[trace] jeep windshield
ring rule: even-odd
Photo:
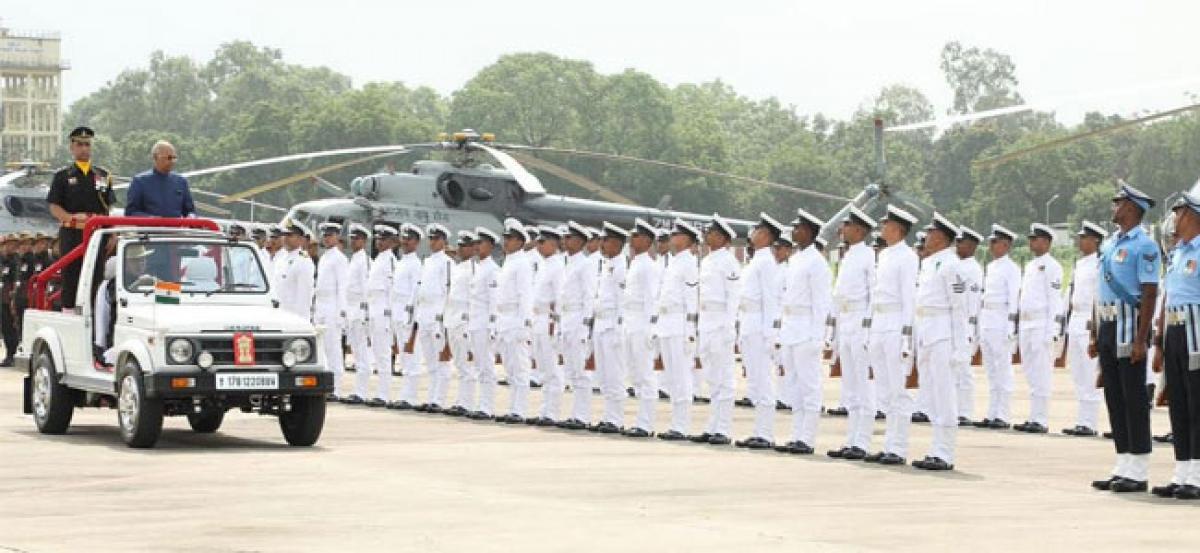
[[[130,292],[170,294],[174,293],[211,295],[216,293],[259,294],[267,292],[268,282],[255,250],[250,245],[224,242],[188,241],[140,241],[128,243],[122,250],[122,278],[125,289]]]

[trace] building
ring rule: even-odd
[[[0,21],[0,161],[6,162],[24,160],[44,161],[53,159],[62,140],[62,74],[70,65],[60,57],[61,38],[56,32],[25,32],[8,29]]]

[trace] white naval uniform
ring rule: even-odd
[[[842,372],[842,383],[843,397],[848,414],[846,446],[867,450],[874,423],[875,408],[870,393],[868,350],[868,332],[864,325],[869,317],[870,295],[875,276],[875,255],[872,249],[860,241],[849,247],[839,264],[833,293],[836,322],[836,341]]]
[[[301,317],[307,321],[311,321],[313,300],[315,268],[313,262],[306,252],[298,249],[288,252],[283,263],[279,278],[279,298],[281,307],[286,311]]]
[[[662,277],[660,268],[650,256],[649,251],[633,256],[626,272],[624,289],[621,304],[621,346],[624,368],[631,375],[638,406],[634,426],[649,432],[654,432],[655,410],[658,394],[656,378],[654,372],[654,357],[657,349],[653,339],[653,324],[656,319],[656,302]]]
[[[395,266],[395,256],[389,248],[379,252],[370,266],[367,287],[367,294],[370,341],[374,368],[379,376],[379,386],[375,398],[389,401],[391,396],[392,366],[392,347],[395,341],[391,322],[393,314],[390,302],[390,297]]]
[[[272,287],[278,287],[279,282],[279,278],[282,274],[284,270],[289,252],[286,248],[280,247],[275,252],[270,258],[268,270],[271,281]]]
[[[624,361],[621,354],[621,329],[620,325],[621,305],[627,267],[626,257],[619,254],[612,258],[602,258],[598,270],[594,308],[593,347],[595,359],[595,368],[604,400],[603,412],[600,420],[614,425],[620,428],[623,423],[623,402],[626,396]]]
[[[989,402],[986,419],[1010,422],[1011,397],[1014,389],[1012,360],[1013,348],[1016,338],[1013,320],[1018,316],[1021,279],[1021,269],[1007,255],[988,263],[984,281],[984,287],[979,319],[981,353],[989,383]]]
[[[886,413],[886,429],[882,451],[902,457],[907,457],[913,400],[906,388],[906,381],[913,368],[913,351],[908,351],[910,337],[902,335],[903,328],[912,326],[915,316],[916,290],[920,261],[914,250],[906,242],[901,241],[879,251],[871,297],[871,319],[868,342],[869,364],[873,371],[879,408]],[[873,413],[869,413],[868,419],[873,420]],[[870,443],[870,432],[865,439]]]
[[[791,441],[799,441],[810,447],[814,446],[819,421],[822,398],[822,342],[825,322],[832,309],[832,274],[825,258],[815,245],[811,244],[792,255],[788,262],[784,281],[781,305],[781,324],[779,341],[782,347],[781,357],[785,372],[783,396],[792,408]]]
[[[533,281],[532,294],[534,302],[533,310],[532,353],[541,377],[543,401],[539,417],[557,421],[560,417],[562,400],[564,389],[564,372],[558,361],[560,351],[557,327],[557,322],[560,317],[558,299],[562,291],[566,261],[563,253],[556,253],[548,257],[543,257],[534,251],[529,254],[540,258]]]
[[[457,374],[459,385],[455,406],[466,408],[467,397],[473,397],[476,384],[476,377],[471,369],[470,353],[471,349],[468,330],[471,283],[475,268],[475,257],[458,261],[450,271],[450,286],[443,316],[446,338],[451,351],[451,362]]]
[[[476,261],[474,273],[471,282],[468,309],[468,332],[473,360],[469,382],[477,383],[479,388],[478,402],[473,388],[466,394],[460,392],[460,399],[465,399],[461,405],[471,411],[481,412],[489,416],[494,415],[496,384],[494,350],[492,342],[494,330],[494,318],[497,283],[499,267],[491,256]]]
[[[1096,430],[1098,424],[1099,408],[1103,399],[1103,391],[1096,386],[1098,367],[1098,359],[1089,356],[1087,351],[1090,340],[1090,326],[1098,292],[1099,262],[1097,253],[1093,253],[1076,260],[1073,272],[1067,300],[1069,308],[1069,315],[1067,327],[1067,363],[1070,369],[1078,403],[1077,425]]]
[[[1019,331],[1021,358],[1021,365],[1030,389],[1031,399],[1030,414],[1027,420],[1046,426],[1048,422],[1048,412],[1053,364],[1052,353],[1052,340],[1059,339],[1060,326],[1056,320],[1062,313],[1062,266],[1048,253],[1027,262],[1024,272],[1020,300],[1020,316]]]
[[[264,288],[266,284],[263,280],[264,272],[259,270],[259,263],[254,251],[257,247],[248,242],[249,248],[238,247],[230,249],[230,269],[233,283],[250,285],[259,289]],[[263,259],[267,259],[264,252]],[[271,268],[267,267],[268,274]]]
[[[429,391],[429,403],[441,407],[445,406],[450,374],[449,362],[440,361],[440,355],[446,345],[446,333],[443,320],[449,290],[452,261],[443,250],[429,254],[422,264],[413,310],[413,320],[417,327],[417,332],[414,355],[418,350],[424,361],[423,367],[411,376],[406,375],[401,387],[400,399],[415,405],[421,376],[425,374],[432,374],[432,382]]]
[[[400,368],[400,374],[416,376],[422,372],[417,358],[420,344],[414,341],[412,353],[403,351],[413,331],[413,310],[422,267],[421,260],[416,252],[406,253],[396,250],[400,257],[396,260],[389,300],[392,315],[391,319],[395,342],[400,350],[397,356]],[[404,388],[402,384],[401,400],[409,401],[404,397]]]
[[[741,269],[729,246],[708,253],[700,262],[698,291],[699,297],[698,333],[697,344],[698,354],[708,380],[712,406],[705,433],[728,437],[731,431],[735,390],[734,355],[734,346],[737,336],[737,315],[739,307]]]
[[[506,377],[511,391],[509,413],[525,418],[527,414],[530,385],[530,352],[534,299],[531,290],[534,277],[533,257],[536,252],[520,250],[507,255],[497,277],[497,286],[495,304],[496,323],[495,328],[496,346],[506,373]]]
[[[693,321],[698,311],[698,293],[699,271],[696,257],[687,249],[672,256],[670,263],[664,270],[658,295],[654,331],[663,363],[671,404],[670,430],[688,435],[691,421],[690,409],[695,391],[693,387],[696,329]]]
[[[562,282],[556,304],[560,316],[557,331],[565,375],[571,386],[573,400],[570,418],[590,424],[590,405],[592,393],[590,377],[585,369],[586,361],[591,352],[589,321],[593,318],[593,304],[596,292],[596,281],[599,270],[582,250],[575,254],[566,256]]]
[[[915,335],[921,366],[919,374],[919,387],[929,389],[929,417],[934,432],[929,455],[953,464],[957,427],[957,396],[952,358],[967,359],[970,354],[967,337],[966,290],[967,284],[960,273],[961,261],[952,247],[948,247],[923,259],[920,269],[916,302]]]
[[[755,412],[753,436],[770,441],[773,436],[774,417],[776,409],[776,398],[773,375],[776,367],[773,352],[777,339],[781,293],[779,276],[780,266],[769,247],[764,247],[756,250],[741,274],[739,294],[739,333],[738,342],[747,376],[749,397],[753,403]]]
[[[344,372],[344,355],[342,339],[347,311],[348,260],[339,248],[325,250],[318,260],[315,288],[315,300],[313,306],[313,323],[325,327],[320,339],[326,361],[334,374],[335,394],[340,397],[344,394],[343,378]]]
[[[366,400],[370,377],[374,368],[374,364],[368,338],[369,334],[368,280],[371,262],[367,250],[363,248],[353,253],[348,263],[346,286],[346,336],[354,359],[355,375],[355,394]]]
[[[961,265],[959,271],[966,284],[964,301],[968,320],[967,338],[970,355],[965,358],[956,356],[951,360],[955,367],[957,396],[957,416],[972,420],[974,408],[974,377],[971,362],[979,343],[978,319],[982,303],[983,273],[982,265],[973,257],[960,260]]]

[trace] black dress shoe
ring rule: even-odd
[[[1106,491],[1110,490],[1112,484],[1120,478],[1120,477],[1114,475],[1106,479],[1093,481],[1091,484],[1092,487],[1097,490]]]
[[[529,385],[530,389],[539,389],[543,386],[542,385],[541,383],[530,380]]]
[[[572,418],[563,421],[556,424],[557,427],[569,430],[583,430],[588,428],[588,424],[581,420]]]
[[[1153,440],[1160,443],[1173,443],[1173,433],[1162,434],[1164,435],[1153,436]]]
[[[519,424],[524,422],[524,418],[514,413],[511,413],[506,415],[495,418],[496,422],[508,424]]]
[[[831,458],[835,458],[837,459],[844,458],[845,452],[850,449],[848,446],[844,446],[844,447],[827,451],[827,456]]]
[[[1098,433],[1096,430],[1086,426],[1077,426],[1075,429],[1075,436],[1086,437],[1094,437],[1098,435]]]
[[[345,404],[352,405],[359,405],[365,403],[364,399],[357,395],[353,394],[346,397],[341,398],[341,402]]]
[[[774,444],[769,440],[756,436],[744,440],[740,440],[735,443],[736,447],[752,449],[770,449],[774,447]]]
[[[435,403],[426,404],[426,413],[437,414],[443,413],[445,409],[441,406]]]
[[[488,420],[492,419],[492,416],[488,414],[481,411],[475,411],[466,415],[467,418],[471,420]]]
[[[814,453],[814,449],[802,441],[790,441],[786,445],[776,446],[774,449],[779,452],[791,454],[810,455]]]
[[[625,430],[621,432],[622,435],[627,437],[634,438],[648,438],[653,436],[653,433],[641,428],[634,427]]]
[[[727,436],[717,433],[719,434],[714,434],[708,439],[708,444],[713,445],[723,446],[731,444],[731,439]]]
[[[1008,429],[1011,425],[1002,419],[994,419],[989,422],[988,428],[993,429]]]
[[[660,390],[658,392],[658,398],[661,400],[670,400],[670,396],[667,392]]]
[[[915,461],[911,464],[917,468],[924,470],[935,471],[944,471],[953,470],[954,465],[938,457],[927,456],[922,461]]]
[[[507,380],[508,379],[501,379],[497,381],[497,384],[501,386],[508,386],[509,384]]]
[[[692,442],[697,443],[707,443],[712,438],[713,434],[706,432],[700,434],[689,436],[687,439]]]
[[[905,463],[905,459],[896,454],[892,453],[885,453],[879,461],[880,465],[902,465]]]
[[[1146,492],[1148,486],[1146,481],[1137,481],[1127,478],[1119,478],[1110,485],[1110,491],[1117,493],[1123,493]]]
[[[1043,434],[1048,432],[1048,428],[1040,423],[1034,422],[1027,422],[1025,426],[1025,432],[1033,434]]]
[[[876,420],[886,420],[886,415],[884,412],[880,411],[876,411],[874,418]]]
[[[985,418],[978,421],[973,422],[972,425],[977,428],[989,428],[991,423],[993,419]]]
[[[929,417],[925,413],[917,411],[912,414],[911,419],[911,423],[929,423],[930,421]]]
[[[840,406],[827,410],[826,413],[831,416],[848,416],[848,410],[845,406]]]
[[[339,402],[339,397],[335,394],[331,393],[326,396],[326,401],[329,402]]]
[[[387,402],[380,398],[373,398],[370,400],[365,402],[365,406],[374,408],[385,407],[387,406]]]
[[[428,408],[428,404],[420,404],[415,406],[413,410],[417,412],[423,413],[427,412]]]
[[[1164,486],[1156,486],[1151,488],[1150,492],[1157,497],[1168,498],[1174,497],[1177,490],[1183,486],[1175,483],[1170,483]]]
[[[863,461],[867,463],[879,463],[884,456],[884,452],[875,452],[877,453],[870,454],[863,458]]]
[[[776,405],[776,410],[791,410],[791,407],[783,402],[779,400],[777,400]]]
[[[467,415],[468,413],[467,409],[459,405],[455,405],[450,408],[445,410],[443,414],[454,417],[461,417]]]
[[[398,410],[411,410],[415,407],[410,403],[404,400],[399,400],[391,403],[387,405],[387,409]]]
[[[604,434],[617,434],[621,432],[621,428],[612,423],[606,422],[602,422],[598,428],[598,432]]]
[[[538,420],[537,426],[542,427],[554,427],[558,425],[557,421],[547,417],[543,417]]]
[[[674,430],[670,430],[666,432],[658,434],[658,438],[665,441],[678,441],[687,440],[688,437],[682,433]]]
[[[1104,439],[1112,439],[1113,436],[1111,431],[1107,431],[1102,433],[1102,435]]]
[[[961,415],[958,419],[958,427],[970,427],[975,424],[968,418]]]
[[[1174,498],[1182,500],[1200,500],[1200,488],[1191,484],[1179,486],[1178,488],[1174,493]]]
[[[636,396],[636,390],[632,387],[628,387],[626,390],[627,394],[629,398],[635,398]]]
[[[735,401],[734,405],[738,407],[754,407],[753,402],[748,398],[742,398]]]
[[[843,452],[842,458],[848,460],[861,460],[865,458],[868,453],[860,447],[852,447],[846,448]]]
[[[707,404],[711,403],[711,399],[707,397],[697,396],[693,396],[693,404]]]

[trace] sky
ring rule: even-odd
[[[635,68],[671,85],[720,79],[752,99],[775,97],[802,113],[846,118],[887,84],[915,86],[929,96],[940,114],[950,106],[951,95],[937,65],[943,44],[952,40],[1009,53],[1016,65],[1022,95],[1042,109],[1055,111],[1062,122],[1075,123],[1089,110],[1126,115],[1187,105],[1200,90],[1200,56],[1194,55],[1194,22],[1200,19],[1200,1],[1018,0],[981,2],[968,0],[832,1],[827,2],[622,0],[595,2],[466,0],[427,2],[340,0],[336,2],[111,0],[105,1],[6,0],[0,9],[4,25],[15,30],[51,30],[63,34],[63,56],[72,64],[64,80],[64,99],[67,104],[99,88],[126,68],[143,67],[154,50],[206,60],[224,42],[241,39],[281,49],[288,63],[327,66],[351,77],[356,86],[372,81],[401,81],[450,93],[504,53],[542,51],[589,61],[603,74]]]

